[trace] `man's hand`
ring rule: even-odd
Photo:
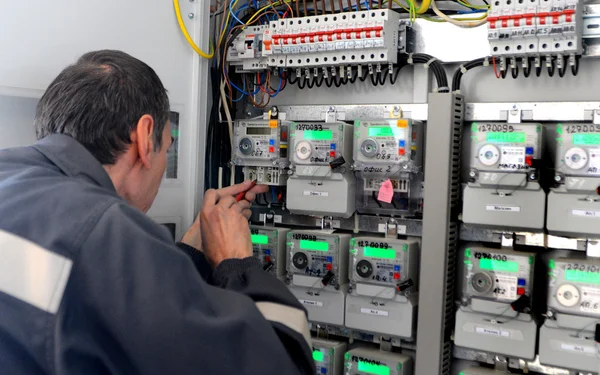
[[[250,207],[252,203],[256,198],[257,194],[268,192],[268,186],[264,185],[256,185],[248,191],[251,185],[251,181],[247,180],[242,183],[216,190],[220,197],[230,196],[234,197],[239,193],[247,191],[243,200],[239,202],[243,208],[243,215],[249,219],[251,215]],[[196,219],[188,231],[183,237],[181,242],[182,242],[199,250],[202,250],[201,220],[201,213],[199,213]]]
[[[219,191],[210,189],[206,192],[200,220],[201,231],[202,235],[203,251],[206,257],[213,267],[218,266],[223,260],[230,259],[242,259],[252,255],[252,247],[250,237],[250,232],[247,217],[242,214],[249,206],[249,201],[244,201],[236,202],[235,198],[230,195],[221,196]]]

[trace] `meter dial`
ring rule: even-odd
[[[308,263],[308,259],[305,253],[301,252],[296,252],[298,253],[295,253],[292,259],[292,262],[295,268],[299,269],[303,269],[307,267]]]
[[[372,263],[366,260],[361,260],[357,263],[356,267],[356,271],[359,276],[363,278],[368,278],[373,272],[373,268]]]
[[[566,307],[572,307],[578,304],[580,300],[580,294],[578,289],[574,285],[570,284],[563,284],[557,289],[556,296],[557,299],[560,304]]]
[[[372,158],[373,157],[377,154],[378,150],[378,146],[376,142],[372,139],[367,139],[362,142],[362,143],[360,147],[360,150],[363,155],[368,158]]]
[[[471,279],[471,285],[475,291],[481,294],[486,294],[492,291],[493,285],[493,281],[490,275],[486,273],[476,273]]]
[[[587,164],[588,160],[586,151],[581,148],[577,147],[573,147],[573,148],[568,149],[564,156],[564,162],[570,169],[577,170],[584,168]]]
[[[247,138],[243,138],[239,143],[239,148],[241,153],[245,155],[249,155],[252,153],[253,149],[253,143],[251,139]]]
[[[301,160],[306,160],[311,156],[312,150],[312,144],[309,142],[305,141],[301,141],[296,144],[296,156]]]
[[[500,152],[496,146],[490,144],[486,144],[479,149],[478,157],[481,163],[486,166],[492,166],[498,163],[500,156]]]

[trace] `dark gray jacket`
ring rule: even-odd
[[[282,283],[262,270],[260,263],[252,258],[225,261],[213,271],[200,253],[182,245],[178,248],[172,241],[167,230],[117,196],[111,181],[103,168],[83,146],[67,135],[51,135],[32,146],[0,151],[0,373],[9,375],[64,374],[257,374],[315,374],[305,311]]]

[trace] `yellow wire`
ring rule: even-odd
[[[188,43],[192,48],[196,52],[202,57],[206,59],[211,59],[214,55],[214,49],[211,42],[210,47],[211,52],[208,54],[202,51],[195,43],[190,36],[184,23],[182,18],[181,11],[179,3],[179,0],[173,0],[173,3],[179,26],[182,32]]]

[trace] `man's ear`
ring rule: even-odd
[[[148,169],[150,169],[151,163],[151,155],[154,150],[153,130],[154,126],[154,121],[152,116],[145,114],[139,120],[136,129],[132,134],[138,142],[134,142],[134,147],[137,146],[138,155],[141,162]]]

